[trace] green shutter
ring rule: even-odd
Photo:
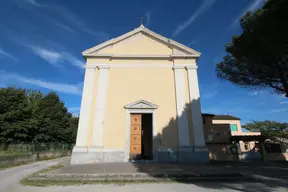
[[[235,124],[230,124],[230,130],[233,131],[238,131],[237,125]]]

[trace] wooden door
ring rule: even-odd
[[[141,120],[142,118],[141,114],[131,114],[130,119],[130,158],[131,160],[136,159],[140,159],[141,157],[141,152],[142,145],[141,147],[142,131],[142,124]]]

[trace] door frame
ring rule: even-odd
[[[130,121],[131,113],[145,114],[149,113],[152,114],[152,131],[153,135],[152,140],[153,158],[153,162],[157,160],[157,150],[155,140],[154,138],[157,136],[156,125],[156,110],[158,106],[155,105],[149,102],[142,100],[136,102],[125,106],[126,110],[126,132],[125,151],[125,155],[124,160],[125,162],[129,162],[130,154],[130,129],[131,129],[130,125]],[[142,108],[138,108],[140,104]]]
[[[154,139],[157,135],[156,128],[156,120],[155,122],[156,116],[156,110],[154,109],[127,109],[126,112],[126,139],[125,156],[125,162],[128,162],[130,157],[130,135],[131,123],[130,125],[131,114],[152,114],[152,134],[153,132],[152,139],[153,159],[154,161],[155,159],[155,144]]]

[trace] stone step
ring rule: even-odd
[[[43,180],[55,180],[74,181],[78,180],[85,181],[160,181],[216,181],[255,181],[255,179],[249,176],[244,175],[239,173],[240,174],[212,174],[198,175],[189,173],[183,174],[171,174],[157,173],[153,174],[141,173],[133,174],[129,173],[123,174],[116,173],[104,174],[47,174],[39,174],[32,177],[28,178],[28,180],[34,180],[38,181]]]

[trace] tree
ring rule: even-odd
[[[243,127],[250,131],[254,131],[261,132],[261,135],[269,139],[277,141],[283,141],[288,139],[288,123],[283,123],[275,121],[271,121],[265,120],[267,121],[253,121],[243,126],[241,127]]]
[[[26,92],[27,98],[31,112],[32,112],[31,118],[26,120],[29,122],[30,128],[30,134],[32,138],[32,142],[37,142],[37,140],[39,137],[38,133],[39,134],[43,134],[38,131],[41,124],[41,122],[38,116],[37,112],[39,109],[39,104],[43,98],[43,94],[40,91],[36,90],[27,90]]]
[[[288,99],[288,30],[287,25],[288,11],[288,0],[268,0],[262,8],[253,13],[249,12],[241,18],[240,23],[242,30],[242,34],[232,38],[232,42],[226,46],[227,55],[223,59],[223,61],[217,64],[216,68],[217,76],[221,79],[227,80],[238,86],[250,88],[257,88],[261,89],[266,88],[270,88],[278,94],[284,94]]]
[[[27,120],[32,116],[32,112],[27,99],[26,94],[26,90],[22,89],[18,89],[11,87],[7,87],[9,88],[0,89],[0,141],[5,143],[22,142],[31,140],[30,128],[30,124]]]
[[[74,143],[76,138],[76,134],[78,126],[78,122],[79,118],[73,117],[71,113],[69,113],[57,94],[52,92],[44,96],[39,90],[30,90],[20,89],[12,87],[0,88],[0,142],[7,144],[12,143],[28,143],[32,142],[41,143],[45,142],[62,143]]]
[[[77,131],[78,129],[79,117],[73,117],[73,115],[70,119],[70,124],[69,129],[67,135],[69,135],[70,141],[70,143],[75,143],[76,141]]]
[[[39,101],[38,106],[35,112],[35,117],[38,121],[37,130],[36,136],[35,136],[34,140],[38,142],[65,142],[69,141],[69,135],[66,134],[68,129],[70,125],[70,122],[71,114],[67,112],[67,108],[65,107],[63,102],[60,101],[60,99],[56,93],[52,92],[50,93],[49,93],[45,96]]]

